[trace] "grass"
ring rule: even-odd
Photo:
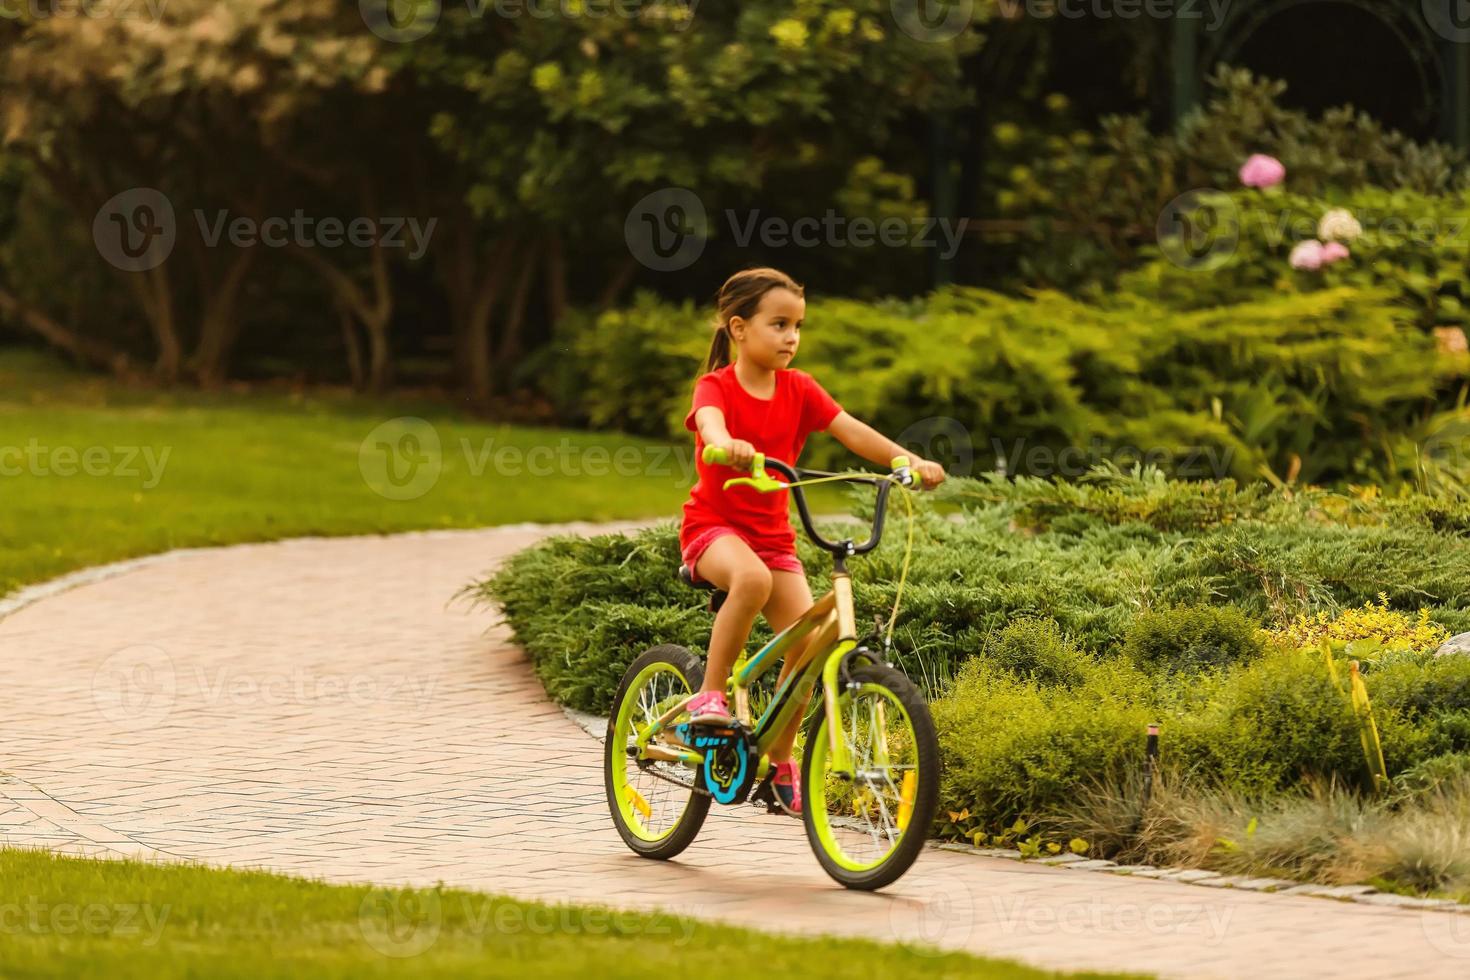
[[[929,948],[841,939],[782,937],[660,913],[630,913],[585,906],[553,906],[452,889],[403,890],[327,884],[261,872],[226,871],[195,866],[83,860],[24,850],[0,849],[0,878],[8,886],[0,905],[0,961],[5,977],[133,978],[310,976],[321,979],[371,976],[634,978],[682,973],[693,959],[790,978],[828,978],[839,963],[843,977],[985,978],[989,980],[1032,980],[1061,974]],[[1085,973],[1072,976],[1098,978],[1117,974]]]
[[[310,535],[341,535],[484,526],[527,521],[550,522],[676,516],[692,480],[692,448],[625,436],[501,424],[474,419],[442,401],[373,401],[339,391],[196,392],[127,387],[102,378],[74,373],[40,354],[0,350],[0,595],[72,570],[179,547],[218,545]],[[415,477],[400,489],[385,478],[389,452],[401,478]],[[405,416],[423,419],[424,425],[392,423]],[[429,432],[439,441],[437,454],[426,440]],[[426,461],[416,471],[410,458]]]

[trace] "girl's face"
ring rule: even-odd
[[[774,371],[787,368],[796,354],[800,341],[800,330],[805,311],[805,299],[784,287],[770,290],[763,296],[755,314],[751,318],[731,317],[729,328],[741,358],[746,358],[763,368]]]

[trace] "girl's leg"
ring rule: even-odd
[[[788,627],[812,606],[813,600],[805,575],[788,571],[776,570],[771,572],[772,586],[769,599],[763,611],[768,623],[777,634]],[[785,730],[779,734],[772,744],[769,754],[772,763],[787,761],[791,758],[792,750],[810,695],[808,691],[798,693],[801,707]],[[778,685],[785,680],[813,637],[810,633],[785,656],[777,681]]]
[[[735,534],[727,534],[715,540],[697,561],[695,570],[699,576],[727,592],[728,596],[716,616],[711,636],[702,691],[724,691],[731,668],[747,641],[756,616],[768,603],[772,587],[772,574],[745,541]]]

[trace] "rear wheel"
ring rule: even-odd
[[[826,873],[847,888],[871,891],[891,883],[907,871],[923,848],[937,805],[939,784],[939,754],[933,721],[923,696],[902,673],[891,667],[873,664],[854,668],[850,674],[857,687],[839,692],[837,720],[821,710],[809,727],[803,764],[803,822],[811,845]],[[855,776],[850,780],[831,772],[831,729],[834,725],[854,764]]]
[[[670,707],[697,691],[703,680],[703,663],[685,647],[663,644],[640,655],[626,671],[611,709],[605,748],[605,789],[614,824],[625,843],[640,856],[664,860],[679,854],[695,839],[709,810],[710,797],[693,789],[697,771],[679,762],[639,760],[628,754],[629,747],[635,746],[638,733],[664,714]]]

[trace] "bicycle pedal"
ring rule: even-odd
[[[758,806],[764,803],[766,815],[783,814],[787,812],[780,804],[774,793],[772,780],[769,776],[763,780],[749,798],[751,803]]]

